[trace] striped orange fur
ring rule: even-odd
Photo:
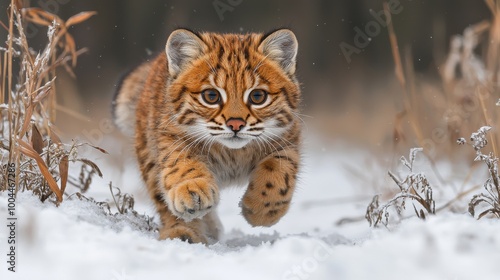
[[[115,121],[120,128],[135,137],[135,148],[140,170],[148,191],[155,203],[162,222],[160,238],[179,238],[192,242],[212,243],[218,240],[222,228],[216,213],[220,189],[232,185],[246,185],[247,189],[240,204],[243,216],[252,226],[270,226],[278,222],[288,210],[294,192],[300,161],[301,124],[296,116],[301,98],[299,85],[295,75],[296,56],[298,47],[295,35],[289,30],[283,29],[267,34],[236,34],[196,33],[179,28],[170,35],[164,52],[151,61],[145,63],[127,75],[121,83],[114,102]]]

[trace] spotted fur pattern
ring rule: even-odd
[[[160,239],[177,238],[191,242],[209,243],[218,240],[222,228],[215,210],[220,198],[220,188],[232,185],[248,185],[240,204],[244,218],[253,226],[271,226],[278,222],[289,208],[296,184],[299,169],[301,130],[297,115],[300,99],[300,88],[295,76],[297,44],[294,34],[290,30],[282,29],[269,34],[226,34],[204,33],[198,34],[181,29],[173,32],[167,42],[165,52],[140,67],[124,78],[114,102],[115,121],[122,130],[134,132],[136,153],[140,169],[148,191],[155,203],[162,222]],[[207,101],[207,92],[218,99],[214,105]],[[252,98],[258,98],[265,94],[264,103],[256,104]],[[236,131],[231,123],[238,124],[240,130]]]

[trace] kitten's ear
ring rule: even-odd
[[[167,55],[168,63],[169,74],[172,76],[176,76],[183,68],[188,62],[202,55],[206,45],[197,35],[190,31],[185,29],[179,29],[172,32],[167,41],[165,50]]]
[[[281,29],[276,31],[265,37],[259,46],[259,51],[260,51],[269,58],[279,63],[279,64],[284,70],[287,74],[292,75],[295,73],[296,63],[296,59],[298,48],[298,43],[296,38],[294,34],[291,30],[285,29]]]

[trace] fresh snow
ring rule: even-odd
[[[500,279],[500,221],[492,219],[476,220],[466,213],[458,214],[443,212],[424,221],[414,218],[408,218],[390,227],[370,228],[364,219],[340,226],[336,223],[343,218],[362,218],[375,190],[355,178],[345,167],[362,161],[368,154],[341,145],[331,146],[319,141],[309,141],[304,159],[304,168],[290,211],[276,226],[269,228],[251,228],[240,214],[238,203],[245,189],[236,188],[223,191],[218,211],[225,228],[224,238],[215,245],[188,244],[177,240],[157,241],[157,232],[145,230],[150,225],[131,214],[109,215],[94,203],[74,197],[57,207],[50,203],[42,203],[29,193],[19,193],[17,200],[17,273],[8,272],[6,263],[7,237],[6,223],[7,199],[6,193],[0,193],[0,261],[0,279],[59,279],[63,280],[94,279],[119,280],[146,279],[238,279],[302,280],[307,279],[432,279],[446,280],[479,279]],[[95,181],[86,196],[102,201],[112,202],[107,184],[110,180],[124,192],[132,193],[136,199],[135,209],[141,214],[156,215],[143,189],[133,161],[129,159],[119,167],[101,155],[99,160],[106,178]],[[375,178],[384,177],[386,170],[366,170]],[[102,147],[113,146],[103,142]]]

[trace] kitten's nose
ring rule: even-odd
[[[230,118],[226,123],[226,124],[234,133],[239,132],[242,128],[242,127],[246,125],[246,122],[241,118]]]

